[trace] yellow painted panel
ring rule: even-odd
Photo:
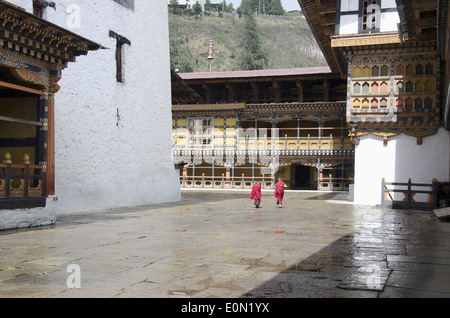
[[[222,118],[215,118],[214,121],[214,125],[217,127],[223,126],[224,124],[224,119]]]
[[[186,119],[178,119],[177,122],[178,127],[186,127]]]
[[[236,118],[227,118],[226,121],[226,125],[229,126],[235,126],[236,124]]]

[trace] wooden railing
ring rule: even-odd
[[[0,166],[0,199],[5,198],[18,198],[37,197],[41,197],[46,195],[45,191],[46,187],[45,185],[46,175],[45,167],[38,165],[32,165],[26,161],[22,164],[13,164],[9,162],[10,160],[6,159]],[[7,158],[6,154],[4,158]]]
[[[216,177],[201,175],[203,176],[188,177],[180,176],[180,184],[181,188],[195,188],[199,189],[203,188],[220,189],[251,189],[256,182],[261,183],[261,189],[274,189],[274,184],[272,178],[268,177],[247,177],[243,176],[226,179],[224,175],[220,177],[221,176],[214,176]]]
[[[428,184],[420,183],[412,183],[411,178],[406,183],[396,182],[386,182],[384,178],[382,180],[382,205],[400,209],[430,210],[437,208],[439,184],[436,179],[433,179],[432,183]],[[388,188],[388,186],[395,186],[392,188]],[[401,195],[396,195],[396,193],[401,193]],[[416,195],[422,196],[418,198]]]

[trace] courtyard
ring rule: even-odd
[[[55,226],[0,232],[0,298],[7,298],[201,298],[285,298],[296,297],[309,298],[450,297],[450,223],[435,220],[433,212],[398,210],[369,206],[356,205],[348,201],[346,192],[286,191],[282,209],[277,206],[271,191],[263,191],[261,209],[255,209],[247,191],[216,191],[184,190],[180,202],[148,206],[113,209],[97,213],[58,218]]]

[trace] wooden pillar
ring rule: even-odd
[[[274,97],[275,103],[280,103],[281,99],[281,90],[280,85],[279,83],[274,81],[273,83],[274,91]]]
[[[252,102],[256,104],[259,103],[259,87],[257,83],[256,82],[252,82],[251,84],[252,88]]]
[[[329,101],[329,84],[328,80],[325,79],[323,82],[324,92],[324,101],[327,102]]]
[[[202,88],[206,91],[205,102],[208,104],[210,104],[212,99],[211,87],[208,85],[204,84],[203,83]]]
[[[234,85],[229,83],[225,83],[227,84],[225,85],[228,90],[228,102],[231,103],[235,103],[236,101],[235,96],[235,92]]]
[[[55,195],[55,117],[54,100],[54,96],[52,92],[43,96],[40,101],[42,103],[47,104],[46,110],[47,112],[47,136],[46,145],[43,146],[47,149],[46,156],[47,170],[46,193],[48,195]]]
[[[304,102],[303,89],[303,85],[301,81],[296,81],[297,91],[298,97],[298,101],[299,103],[303,103]]]

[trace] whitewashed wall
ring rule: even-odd
[[[55,9],[48,7],[44,17],[49,21],[100,44],[106,48],[78,58],[76,63],[70,63],[59,83],[61,90],[55,95],[56,181],[56,196],[48,201],[48,210],[59,215],[101,210],[109,208],[131,206],[180,200],[179,176],[173,165],[171,133],[171,100],[167,2],[163,0],[151,1],[135,1],[134,12],[111,0],[58,0]],[[117,41],[109,36],[110,30],[131,40],[131,46],[124,45],[124,83],[117,83],[116,78],[115,49]],[[32,0],[12,0],[11,2],[32,12]]]
[[[449,182],[449,163],[450,157],[449,142],[450,144],[449,132],[442,128],[440,128],[437,135],[423,138],[423,144],[418,147],[416,138],[402,134],[389,139],[387,146],[384,146],[383,138],[376,136],[370,134],[359,138],[359,143],[356,147],[355,158],[355,173],[354,202],[360,204],[376,205],[381,203],[381,183],[383,177],[388,182],[407,182],[409,178],[415,183],[431,183],[433,178],[437,178],[439,182]]]

